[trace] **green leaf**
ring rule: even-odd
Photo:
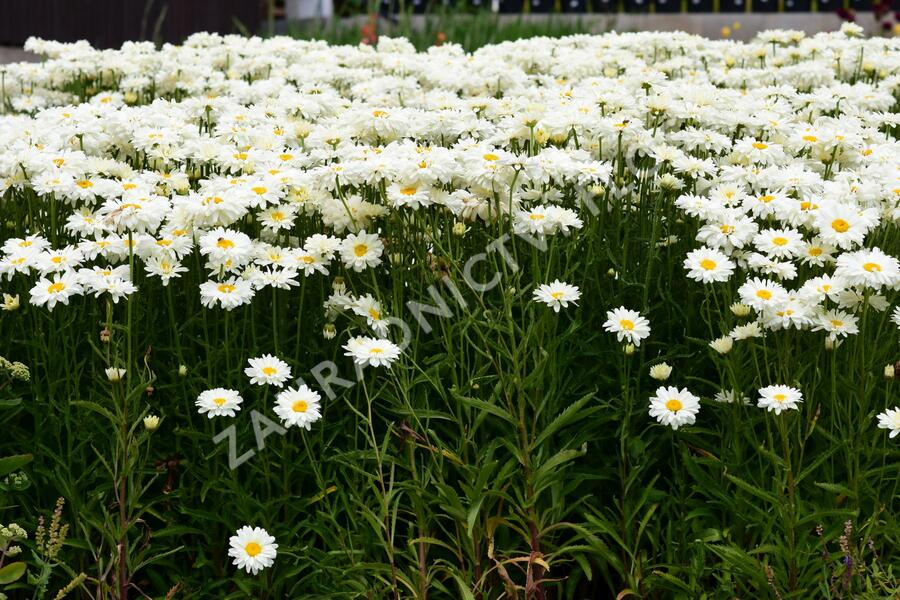
[[[564,427],[576,421],[580,421],[592,412],[599,409],[599,407],[593,407],[587,410],[582,410],[585,404],[595,395],[591,392],[570,405],[557,416],[541,433],[536,439],[534,443],[535,448],[540,447],[545,440]]]
[[[0,477],[6,476],[8,474],[18,470],[28,463],[32,461],[33,457],[31,454],[24,454],[22,455],[16,455],[0,458]]]
[[[727,479],[733,483],[739,488],[769,503],[773,506],[777,506],[781,503],[776,496],[757,487],[752,485],[741,479],[730,474],[726,473],[725,475]]]
[[[457,395],[456,398],[463,403],[474,408],[482,410],[493,415],[501,418],[513,425],[517,425],[517,422],[509,412],[498,406],[482,400],[467,396]]]
[[[823,482],[815,482],[814,485],[827,491],[840,496],[840,495],[855,499],[856,494],[850,489],[845,486],[838,484]]]
[[[0,569],[0,584],[9,584],[14,582],[20,578],[26,571],[26,563],[22,562],[14,562]]]

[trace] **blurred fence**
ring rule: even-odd
[[[225,33],[258,33],[266,16],[270,19],[282,11],[284,0],[0,0],[0,45],[20,46],[30,35],[61,41],[87,40],[97,48],[119,47],[125,40],[146,40],[179,43],[192,33],[202,31]],[[718,13],[833,13],[837,11],[900,11],[900,0],[334,0],[334,16],[345,17],[376,10],[383,16],[391,18],[401,13],[445,15],[493,13],[511,15],[560,13],[565,14],[596,14],[631,13],[635,14]],[[275,31],[271,19],[263,31]]]
[[[545,13],[567,13],[582,14],[589,13],[644,12],[669,13],[692,12],[706,13],[731,12],[753,12],[766,13],[789,12],[834,12],[843,10],[862,11],[872,11],[873,0],[467,0],[463,2],[444,3],[436,4],[428,0],[385,0],[381,2],[382,15],[409,10],[415,14],[424,14],[439,10],[446,12],[486,9],[503,14]],[[882,0],[882,4],[887,3],[897,4],[891,10],[900,10],[900,0]]]

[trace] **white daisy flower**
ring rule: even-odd
[[[878,415],[878,427],[884,429],[889,429],[890,431],[889,437],[894,438],[900,434],[900,408],[893,408],[891,409],[887,409]]]
[[[786,301],[788,297],[787,293],[783,286],[770,280],[756,278],[752,278],[739,287],[738,292],[743,303],[748,305],[758,311],[777,306]]]
[[[735,265],[725,254],[717,250],[704,247],[689,252],[684,262],[684,268],[688,270],[688,278],[705,283],[727,281],[733,273]]]
[[[260,571],[273,565],[277,552],[278,545],[273,537],[264,529],[257,527],[243,526],[229,539],[230,547],[228,554],[234,559],[233,564],[240,569],[244,569],[248,573],[255,575]]]
[[[239,278],[230,278],[222,282],[208,281],[200,285],[201,302],[207,309],[218,303],[226,310],[231,310],[250,301],[254,295],[253,284],[249,281]]]
[[[892,287],[900,283],[900,264],[896,258],[882,252],[878,247],[862,250],[854,252],[846,252],[838,257],[834,276],[843,279],[851,285],[862,285],[872,289],[878,290],[885,286]]]
[[[51,280],[43,276],[30,290],[30,303],[37,306],[46,305],[49,310],[53,309],[57,303],[68,305],[69,298],[82,292],[82,288],[74,272],[69,271],[56,275]]]
[[[638,312],[624,307],[620,307],[606,313],[607,321],[602,325],[607,332],[615,333],[619,342],[626,341],[638,347],[642,340],[648,337],[650,333],[650,326],[649,321]]]
[[[561,307],[566,309],[569,303],[576,304],[581,295],[579,287],[562,282],[557,279],[549,284],[543,284],[533,291],[533,297],[535,301],[542,302],[553,308],[554,312],[559,312]]]
[[[260,357],[248,359],[249,366],[245,368],[244,372],[250,379],[252,384],[259,385],[273,385],[277,387],[282,387],[287,380],[291,377],[291,370],[289,365],[285,362],[270,354],[267,354]]]
[[[836,310],[829,310],[817,314],[814,319],[812,331],[825,331],[830,339],[833,341],[839,338],[857,334],[859,332],[858,325],[858,320],[856,316],[848,312]]]
[[[401,352],[399,347],[390,340],[359,336],[349,340],[343,347],[346,351],[345,356],[351,357],[355,363],[364,366],[383,366],[390,368],[399,356]]]
[[[672,386],[658,388],[654,396],[650,397],[649,415],[657,420],[661,424],[669,426],[675,430],[684,425],[695,424],[696,416],[700,409],[699,399],[688,390]]]
[[[200,414],[206,414],[210,419],[217,416],[225,416],[234,417],[241,408],[241,404],[243,400],[237,391],[223,388],[214,388],[201,393],[195,403]]]
[[[342,261],[347,268],[359,272],[369,267],[374,267],[381,263],[381,258],[384,248],[383,244],[376,234],[368,234],[364,230],[356,234],[351,234],[346,237],[341,244],[340,251]]]
[[[296,426],[310,430],[311,424],[321,419],[320,404],[321,397],[319,393],[309,389],[306,385],[302,385],[298,388],[288,388],[278,394],[274,411],[282,420],[286,427]]]
[[[799,410],[799,404],[803,402],[802,393],[795,388],[783,385],[773,385],[759,389],[760,398],[757,405],[761,408],[765,408],[769,411],[774,411],[776,415],[780,415],[782,411],[789,410]]]

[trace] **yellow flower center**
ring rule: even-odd
[[[410,196],[414,195],[417,191],[417,189],[414,185],[413,187],[405,187],[400,189],[400,193],[403,195]]]
[[[622,319],[621,321],[620,319],[620,327],[624,330],[630,331],[634,329],[635,325],[634,324],[631,320],[626,319]]]
[[[305,413],[308,409],[308,405],[306,401],[302,400],[299,400],[293,403],[292,408],[293,412],[300,413]]]
[[[273,221],[279,222],[284,220],[285,216],[283,212],[277,211],[273,211],[270,216]]]
[[[374,347],[370,349],[370,353],[373,354],[379,354],[383,353],[383,350],[381,348],[377,347]]]
[[[256,186],[251,188],[251,189],[255,194],[260,195],[264,194],[268,191],[266,187],[258,186]]]
[[[731,225],[725,224],[720,227],[720,229],[722,233],[727,235],[733,233],[735,229],[733,225]]]
[[[831,226],[836,232],[840,233],[844,233],[849,229],[850,225],[848,222],[842,219],[835,219],[831,224]]]
[[[368,311],[368,313],[373,319],[377,320],[381,319],[381,315],[379,311],[373,308]]]
[[[368,246],[365,244],[357,244],[354,248],[354,252],[357,257],[361,257],[365,255],[368,251]]]
[[[809,142],[815,142],[817,141],[817,137],[813,135],[807,135],[802,137],[803,140]]]
[[[277,369],[275,367],[267,366],[262,369],[262,371],[265,375],[270,376],[271,376],[277,373]]]
[[[222,397],[218,397],[213,399],[213,403],[217,406],[221,406],[220,407],[226,403],[226,398]]]
[[[372,112],[372,115],[377,118],[384,118],[388,116],[387,112],[383,110],[376,110]]]
[[[768,145],[762,142],[756,142],[751,145],[756,149],[759,150],[764,150],[769,147],[768,146]]]
[[[829,321],[834,327],[839,328],[843,326],[844,324],[841,320],[833,319]]]
[[[700,261],[700,265],[703,269],[708,271],[716,268],[717,264],[716,262],[712,260],[707,258]]]
[[[60,293],[65,289],[65,285],[61,282],[56,282],[52,284],[47,288],[48,293]]]
[[[220,238],[217,242],[217,247],[224,249],[229,249],[235,246],[234,242],[228,239],[224,238]]]
[[[812,247],[808,250],[808,254],[813,257],[820,256],[823,252],[822,248],[818,247]]]
[[[79,180],[77,181],[76,182],[76,186],[77,185],[83,189],[87,189],[88,188],[93,187],[94,184],[91,181],[87,180]]]
[[[869,272],[881,272],[881,268],[879,264],[871,262],[863,264],[863,269]]]
[[[262,551],[261,545],[255,542],[249,542],[245,547],[245,551],[250,557],[254,557],[260,554]]]
[[[219,284],[216,289],[221,293],[225,293],[229,294],[235,291],[236,287],[231,284]]]
[[[776,237],[772,239],[772,243],[776,245],[777,246],[782,246],[786,245],[788,242],[787,238],[782,237]]]
[[[766,289],[761,289],[756,292],[756,296],[762,299],[766,300],[770,300],[772,297],[772,292]]]
[[[677,412],[683,408],[683,403],[679,399],[673,398],[668,400],[665,405],[667,409],[673,412]]]
[[[775,197],[776,196],[767,194],[768,195],[763,195],[759,197],[759,201],[763,203],[769,203],[775,199]]]
[[[786,399],[786,395],[781,393],[780,393],[773,395],[773,399],[780,403],[783,403]]]
[[[486,161],[495,161],[499,160],[499,156],[495,154],[491,153],[487,153],[483,155],[483,159]]]
[[[562,298],[564,294],[560,291],[555,291],[557,292],[553,292],[550,294],[552,298],[557,299],[557,300]]]

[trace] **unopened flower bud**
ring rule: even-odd
[[[729,353],[732,349],[734,340],[729,336],[724,336],[710,342],[710,347],[714,349],[718,353],[723,355]]]
[[[330,340],[336,338],[336,326],[332,323],[326,323],[323,328],[322,334],[324,338]]]
[[[889,364],[884,366],[884,378],[891,379],[895,378],[895,364]]]
[[[104,370],[109,381],[114,382],[118,382],[122,379],[126,372],[126,369],[111,367]]]
[[[14,296],[9,294],[3,293],[3,303],[0,307],[5,311],[10,311],[10,312],[18,310],[20,307],[20,299],[18,294]]]
[[[664,381],[668,379],[671,374],[672,370],[671,366],[664,362],[663,363],[657,364],[650,367],[649,373],[652,378],[659,381]]]
[[[630,356],[634,354],[636,349],[636,348],[634,344],[627,344],[624,348],[624,352],[626,356]]]
[[[751,311],[751,307],[747,305],[740,302],[734,302],[730,307],[731,312],[738,317],[745,317],[749,315]]]
[[[160,419],[158,416],[150,414],[143,418],[143,424],[146,430],[150,432],[154,431],[158,428],[160,423]]]

